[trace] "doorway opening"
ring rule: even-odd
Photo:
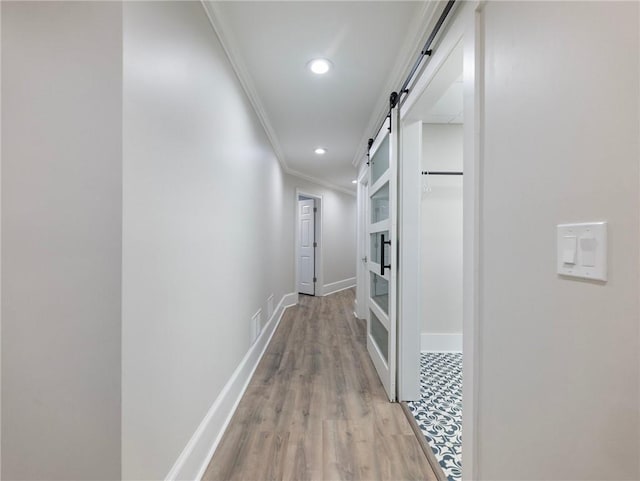
[[[462,369],[463,297],[463,148],[464,141],[463,108],[463,51],[461,40],[453,50],[413,108],[409,116],[414,125],[416,140],[421,144],[420,155],[421,184],[420,197],[420,320],[420,397],[406,404],[415,419],[422,435],[444,476],[450,481],[460,481],[462,473]]]
[[[369,139],[367,156],[358,167],[358,281],[356,315],[367,320],[367,349],[389,400],[401,402],[439,481],[457,481],[477,478],[475,455],[477,451],[476,424],[478,347],[477,330],[480,314],[478,295],[481,268],[479,264],[481,213],[480,195],[483,55],[483,4],[449,0],[421,53],[430,52],[419,58],[399,92],[391,93],[389,114],[374,138]]]
[[[313,296],[322,295],[320,286],[322,286],[321,265],[321,213],[322,197],[298,191],[297,190],[295,204],[296,211],[295,220],[295,259],[296,289],[298,293]]]
[[[435,48],[429,62],[418,75],[400,112],[402,135],[400,169],[400,236],[403,240],[400,248],[398,394],[428,457],[440,481],[459,481],[463,478],[474,479],[476,379],[474,358],[477,354],[475,338],[478,236],[478,132],[480,117],[479,83],[482,77],[479,71],[481,10],[472,4],[461,4]]]

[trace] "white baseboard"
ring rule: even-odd
[[[462,340],[463,338],[462,333],[421,333],[421,351],[426,352],[442,351],[455,352],[462,352]]]
[[[283,296],[269,321],[265,324],[264,328],[214,402],[169,472],[166,477],[166,481],[183,480],[200,480],[204,473],[254,373],[256,368],[266,349],[286,309],[298,303],[298,293],[290,293]]]
[[[279,308],[281,303],[284,309],[293,306],[297,304],[299,300],[299,295],[297,292],[293,292],[283,296],[278,307]],[[274,312],[274,317],[278,310],[277,308]]]
[[[357,286],[356,285],[356,277],[350,278],[324,285],[323,288],[323,297],[337,292],[343,290]]]

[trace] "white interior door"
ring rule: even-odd
[[[395,402],[396,396],[396,329],[397,237],[396,233],[397,201],[397,130],[396,113],[395,108],[390,118],[385,124],[374,141],[370,153],[367,230],[369,249],[367,267],[368,304],[367,315],[367,348],[374,365],[390,400]]]
[[[299,239],[298,252],[298,277],[299,281],[298,292],[304,294],[315,295],[315,202],[312,198],[308,200],[298,200],[298,207],[299,211],[298,220]]]

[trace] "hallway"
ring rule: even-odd
[[[272,339],[204,476],[203,480],[259,480],[263,479],[318,480],[357,479],[368,480],[432,480],[436,479],[399,404],[389,404],[366,350],[364,322],[353,317],[354,291],[350,289],[325,297],[301,296],[298,305],[286,311]]]
[[[245,1],[196,0],[34,1],[0,1],[0,480],[86,481],[379,480],[640,481],[640,0],[551,2],[481,0]]]

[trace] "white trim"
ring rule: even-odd
[[[283,308],[283,310],[286,310],[286,308],[294,306],[298,304],[299,298],[299,294],[295,292],[294,292],[284,295],[281,301]],[[279,311],[278,310],[277,308],[275,312]],[[280,305],[279,303],[278,307],[279,309]]]
[[[463,73],[464,97],[464,139],[463,170],[465,174],[463,182],[463,293],[463,370],[464,374],[463,393],[463,447],[465,454],[462,476],[463,480],[476,480],[479,475],[477,456],[479,448],[478,431],[479,382],[480,364],[481,296],[483,265],[481,261],[482,197],[483,158],[484,80],[484,16],[483,11],[484,1],[465,4],[460,16],[464,22],[464,69]]]
[[[370,298],[369,305],[369,310],[376,315],[377,318],[387,331],[390,331],[391,328],[390,323],[389,314],[385,312],[381,306],[372,298]]]
[[[391,177],[390,173],[386,172],[379,177],[373,184],[370,184],[369,192],[368,193],[370,198],[377,193],[384,185],[390,181]]]
[[[368,227],[368,170],[364,164],[360,169],[358,176],[357,193],[357,288],[356,297],[358,301],[356,311],[359,318],[363,319],[367,319],[367,301],[368,297],[367,285],[368,267],[365,261],[368,258],[370,237],[367,231]]]
[[[375,351],[376,355],[370,355],[371,360],[374,366],[379,374],[380,380],[387,391],[391,390],[389,377],[384,375],[384,373],[389,370],[389,366],[382,353],[379,346],[370,333],[367,333],[367,348],[371,350]]]
[[[421,352],[462,352],[463,344],[463,337],[462,333],[421,333]]]
[[[387,219],[383,220],[373,224],[369,224],[369,227],[368,234],[370,234],[387,231],[391,229],[390,228],[391,224],[390,219]],[[371,195],[369,195],[369,198],[371,198]]]
[[[265,326],[260,335],[244,357],[210,408],[170,470],[165,479],[170,480],[201,480],[224,433],[255,371],[279,324],[285,309],[296,304],[298,299],[297,293],[290,293],[283,296],[274,312],[272,317]]]
[[[315,274],[316,280],[314,292],[315,297],[324,295],[323,281],[324,277],[323,272],[323,201],[323,195],[311,194],[296,187],[295,194],[294,207],[295,211],[294,216],[294,264],[295,272],[294,276],[295,280],[294,290],[298,293],[299,285],[299,274],[298,270],[299,250],[299,217],[298,200],[301,195],[307,197],[315,199],[315,206],[317,210],[317,215],[315,219],[315,233],[317,245],[315,253]]]
[[[344,193],[354,197],[356,196],[356,192],[336,185],[324,180],[319,179],[315,177],[305,174],[299,172],[289,168],[286,168],[285,171],[288,175],[302,179],[316,184],[322,186]]]
[[[355,192],[327,181],[291,169],[286,162],[283,150],[278,140],[271,122],[260,100],[254,85],[254,82],[239,53],[233,37],[224,26],[223,16],[218,1],[201,0],[206,15],[223,49],[240,84],[251,104],[263,128],[283,171],[290,175],[355,196]]]
[[[421,177],[415,173],[421,171],[422,145],[422,121],[403,123],[400,134],[401,162],[399,166],[398,178],[399,186],[399,220],[398,224],[400,243],[398,286],[398,347],[398,396],[400,401],[409,401],[420,398],[420,365],[414,361],[420,356],[421,306],[421,287],[422,283],[421,260],[421,213],[422,209],[421,192]]]
[[[213,1],[201,0],[203,7],[211,25],[222,46],[225,53],[262,126],[283,169],[286,171],[288,167],[284,158],[283,152],[272,127],[269,119],[256,91],[253,81],[246,67],[238,54],[233,38],[224,26],[220,9],[218,2]]]
[[[344,290],[351,288],[356,286],[356,278],[352,277],[347,279],[327,284],[323,286],[323,296],[325,296]]]

